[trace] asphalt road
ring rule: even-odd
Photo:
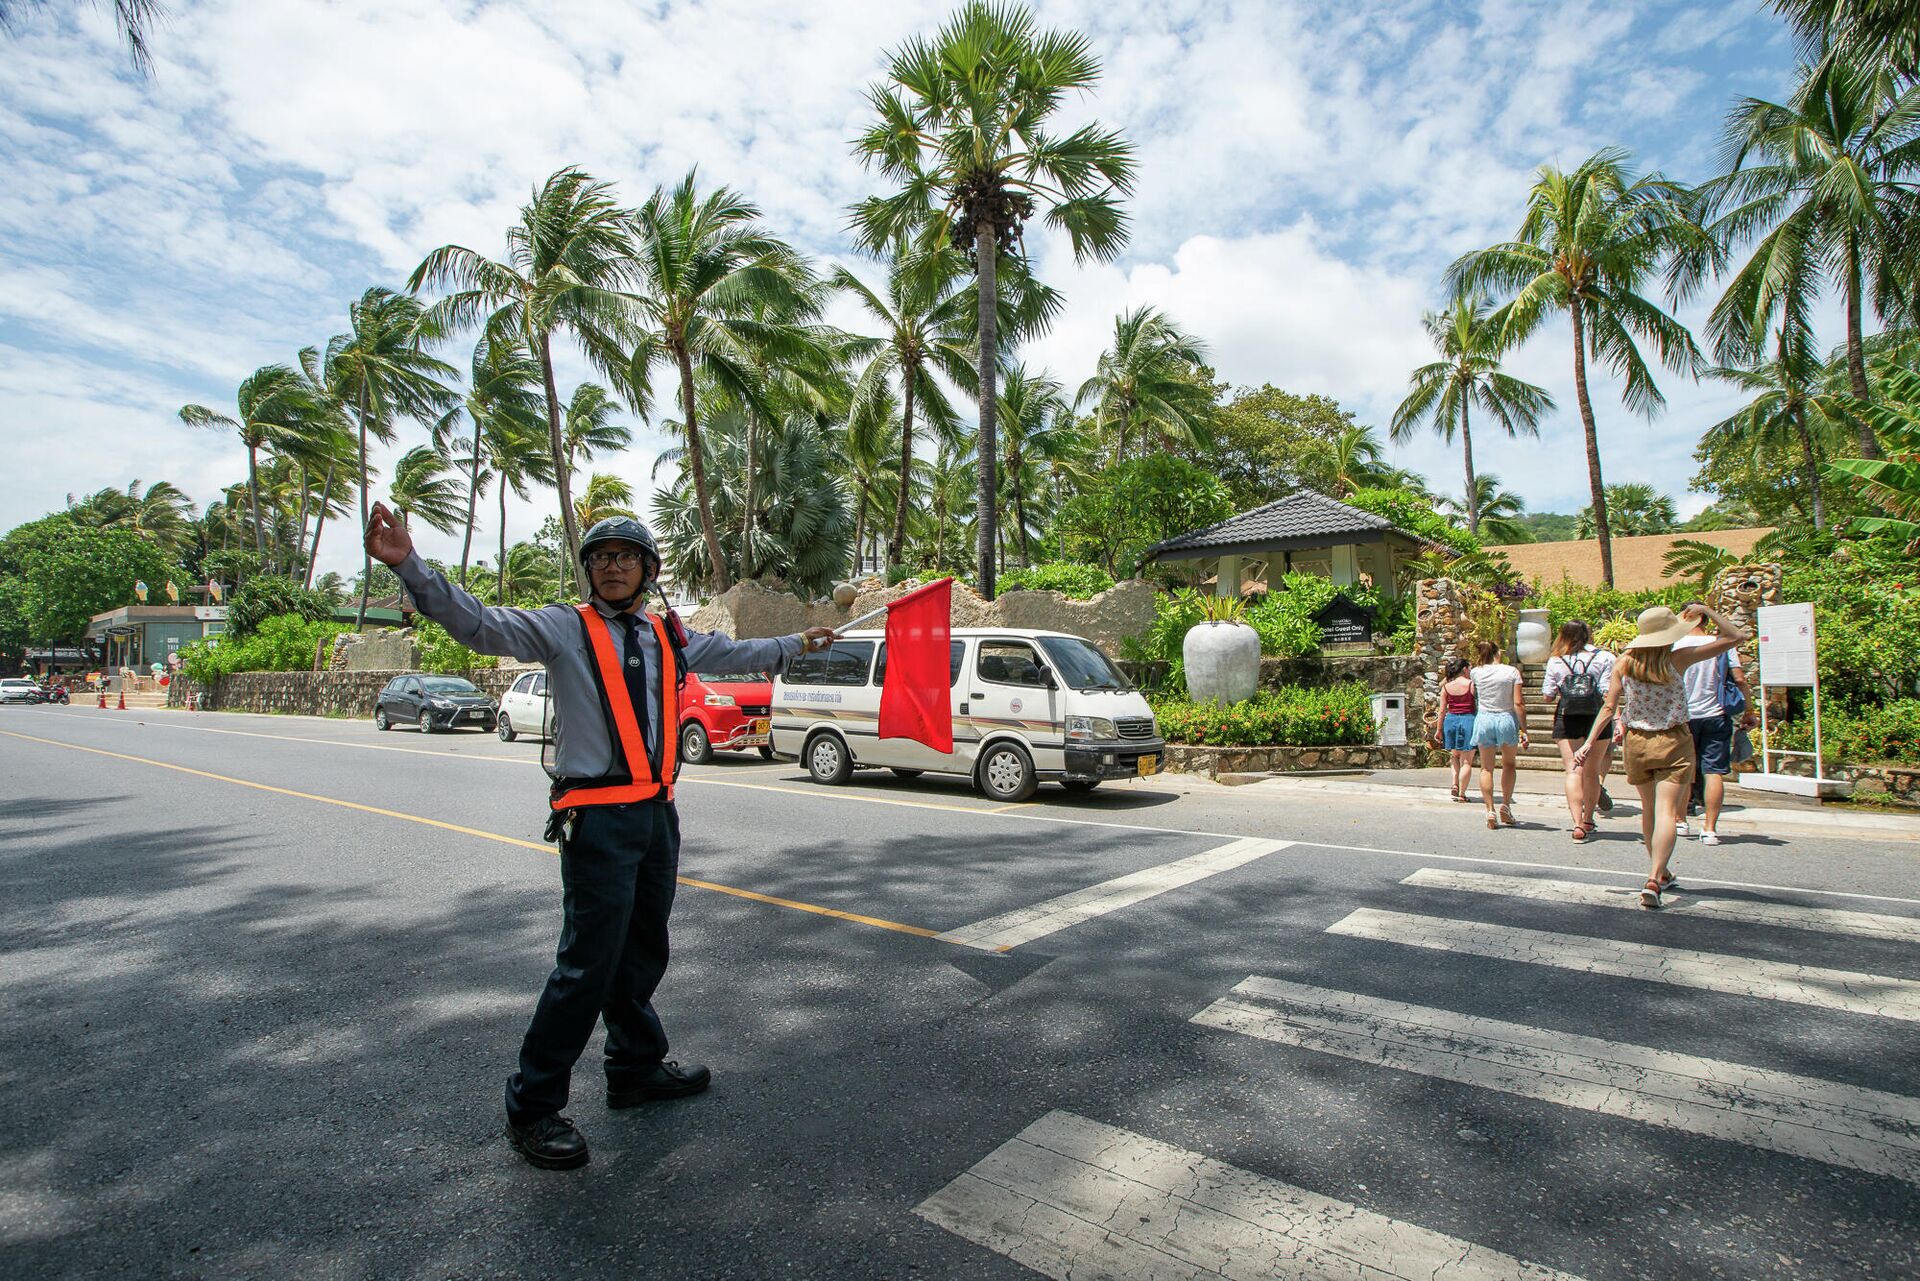
[[[674,963],[657,1001],[678,1055],[714,1066],[711,1094],[648,1109],[607,1113],[591,1047],[569,1108],[593,1145],[593,1164],[571,1174],[533,1171],[501,1139],[500,1093],[558,932],[558,862],[540,842],[544,785],[535,745],[302,718],[1,708],[0,731],[0,1277],[805,1277],[1253,1276],[1895,1277],[1920,1268],[1920,844],[1807,826],[1678,853],[1683,892],[1660,914],[1624,909],[1645,867],[1627,814],[1586,847],[1543,824],[1489,834],[1474,807],[1162,779],[999,807],[954,782],[863,774],[839,790],[753,757],[686,771]]]

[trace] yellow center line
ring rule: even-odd
[[[549,845],[413,814],[211,772],[177,764],[0,729],[0,735],[183,773],[196,777],[433,827],[477,838],[553,854]],[[767,904],[925,938],[936,938],[940,931],[681,876],[677,883]]]

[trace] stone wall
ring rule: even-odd
[[[1417,586],[1414,662],[1420,687],[1416,697],[1410,699],[1408,713],[1409,738],[1419,736],[1424,741],[1432,739],[1439,723],[1445,664],[1453,657],[1466,655],[1472,632],[1462,590],[1450,579],[1422,579]]]
[[[1885,766],[1855,766],[1826,763],[1823,772],[1825,777],[1852,782],[1854,794],[1877,796],[1896,806],[1904,808],[1920,808],[1920,767]],[[1810,778],[1814,772],[1814,762],[1809,759],[1794,757],[1774,758],[1774,772]],[[1759,764],[1756,756],[1754,766]]]
[[[327,665],[330,670],[392,672],[418,669],[419,659],[418,649],[411,631],[383,629],[364,633],[345,633],[336,638],[333,652]]]
[[[371,717],[378,693],[399,671],[360,670],[316,672],[245,672],[219,677],[205,690],[207,697],[204,710],[356,717]],[[477,687],[497,697],[527,669],[515,666],[464,673]],[[169,688],[168,707],[192,708],[200,689],[184,677],[174,679]]]
[[[1168,744],[1162,761],[1167,772],[1191,773],[1215,777],[1225,774],[1260,773],[1292,773],[1334,770],[1364,770],[1419,767],[1426,764],[1426,752],[1415,744],[1404,747],[1354,746],[1322,747],[1217,747]]]

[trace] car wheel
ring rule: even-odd
[[[1092,792],[1099,784],[1099,780],[1070,780],[1063,780],[1062,785],[1068,792],[1077,793],[1083,793]]]
[[[680,746],[681,756],[689,764],[707,764],[713,760],[713,752],[710,740],[703,726],[697,721],[690,721],[682,728]]]
[[[774,753],[771,745],[760,745],[757,749],[762,759],[769,761],[774,760]]]
[[[390,730],[391,724],[383,707],[377,707],[374,719],[376,729],[383,732]]]
[[[513,742],[517,735],[507,714],[501,713],[497,719],[496,728],[499,739],[504,742]]]
[[[844,784],[852,774],[852,762],[845,744],[833,733],[820,733],[808,746],[806,755],[809,772],[815,781],[832,785]]]
[[[419,715],[418,726],[421,733],[430,734],[434,732],[434,726],[430,710],[423,709]]]
[[[1013,743],[1003,742],[989,747],[981,757],[978,772],[979,786],[990,798],[1005,802],[1021,802],[1030,798],[1038,788],[1033,766],[1025,750]]]
[[[916,779],[924,773],[922,769],[911,768],[890,767],[892,773],[901,779],[908,780]]]

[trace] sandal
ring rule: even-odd
[[[1499,825],[1498,820],[1492,811],[1487,811],[1486,820],[1488,830],[1497,830]]]
[[[1499,817],[1502,823],[1508,826],[1517,826],[1517,822],[1513,815],[1509,804],[1503,803],[1499,808]]]
[[[1660,881],[1660,885],[1663,892],[1674,889],[1677,885],[1677,877],[1669,873]]]
[[[1588,838],[1590,834],[1590,830],[1587,826],[1577,825],[1570,831],[1570,839],[1576,843],[1584,843]]]
[[[1641,906],[1648,909],[1657,909],[1661,907],[1661,894],[1663,888],[1660,883],[1650,878],[1639,894]]]

